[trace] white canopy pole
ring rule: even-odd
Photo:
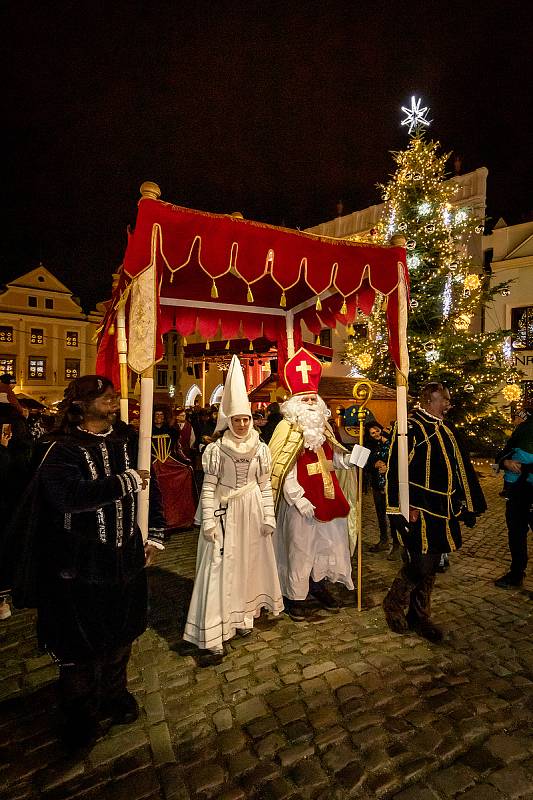
[[[409,521],[409,486],[408,463],[407,414],[407,397],[409,366],[409,358],[407,344],[407,327],[408,307],[406,277],[404,271],[404,265],[399,261],[398,268],[398,329],[400,364],[400,369],[396,368],[397,424],[399,501],[400,510],[405,519]],[[391,245],[405,246],[405,237],[397,235],[391,238]]]
[[[294,335],[294,313],[291,311],[286,311],[286,322],[287,344],[287,352],[289,360],[295,354]]]
[[[154,374],[157,302],[156,281],[155,252],[152,251],[152,263],[148,269],[136,279],[130,306],[130,366],[141,375],[139,440],[137,468],[141,470],[151,471],[151,435],[152,429]],[[149,481],[147,487],[139,492],[137,519],[144,541],[148,539],[149,493]],[[140,188],[142,198],[159,199],[161,192],[159,186],[152,182],[144,182]],[[132,325],[132,317],[141,331],[140,341],[135,342],[131,332],[138,333]],[[139,358],[138,347],[143,351],[141,357],[144,365],[135,370],[135,359]],[[139,325],[140,320],[146,324]],[[151,366],[145,366],[147,362]]]
[[[117,331],[117,345],[120,374],[120,414],[121,420],[127,424],[129,420],[128,395],[128,382],[127,349],[126,322],[125,307],[126,303],[121,301],[117,308],[117,315],[116,319]]]
[[[151,465],[151,439],[153,403],[153,366],[142,372],[141,379],[140,408],[140,419],[138,453],[138,469],[150,471]],[[149,486],[140,491],[138,497],[138,515],[137,520],[145,542],[148,536],[149,490]]]

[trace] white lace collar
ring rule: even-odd
[[[107,437],[113,430],[112,426],[106,431],[105,432],[97,433],[90,431],[87,430],[78,425],[78,430],[84,433],[100,437]]]
[[[224,433],[221,442],[225,449],[236,455],[242,456],[248,454],[253,454],[257,448],[259,441],[259,435],[256,429],[252,427],[248,434],[245,438],[236,437],[228,428]]]

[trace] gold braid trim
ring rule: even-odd
[[[453,540],[449,524],[449,519],[447,519],[446,522],[446,534],[447,540],[452,552],[456,550],[456,546]]]
[[[474,508],[467,476],[462,456],[455,438],[451,430],[446,428],[447,433],[455,450],[455,454],[458,467],[467,505],[467,510],[473,512]]]
[[[303,436],[302,432],[291,426],[286,420],[282,420],[277,426],[269,444],[269,448],[272,454],[272,461],[271,482],[275,507],[275,512],[277,513],[282,493],[282,489],[284,481],[288,473],[292,468],[302,449],[303,445]]]
[[[420,513],[421,525],[421,549],[423,554],[428,553],[428,547],[427,530],[425,516],[423,511],[421,509]]]

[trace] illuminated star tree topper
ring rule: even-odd
[[[411,96],[411,107],[409,108],[402,106],[401,109],[405,114],[405,118],[401,122],[401,126],[409,126],[408,131],[409,135],[416,133],[424,127],[428,127],[431,123],[431,120],[428,120],[426,116],[429,110],[429,107],[421,107],[422,99]]]

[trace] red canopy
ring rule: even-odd
[[[389,348],[394,361],[399,367],[398,314],[398,284],[407,274],[404,248],[369,245],[327,238],[250,221],[234,216],[212,214],[188,209],[146,197],[140,200],[135,230],[130,233],[122,271],[100,335],[97,369],[105,374],[115,372],[116,350],[114,339],[114,321],[117,305],[140,275],[156,267],[158,341],[154,361],[162,357],[161,334],[172,327],[186,337],[196,330],[208,340],[219,334],[228,339],[243,337],[252,340],[262,336],[277,342],[281,374],[287,350],[285,323],[288,310],[294,315],[294,342],[297,349],[301,341],[300,320],[315,333],[340,321],[347,325],[353,321],[357,307],[368,313],[371,309],[376,291],[388,296]]]

